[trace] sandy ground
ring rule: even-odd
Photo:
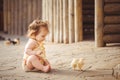
[[[114,44],[107,46],[109,47],[95,48],[94,45],[94,41],[85,41],[77,43],[71,44],[60,44],[50,43],[46,43],[45,48],[46,46],[46,51],[47,57],[50,62],[52,66],[52,71],[48,73],[36,72],[24,72],[22,69],[21,65],[23,54],[25,43],[27,42],[27,38],[23,37],[20,37],[21,41],[21,44],[17,46],[12,46],[14,45],[9,46],[5,46],[3,41],[0,41],[0,80],[116,80],[112,75],[113,72],[112,67],[113,69],[116,65],[120,63],[120,48],[119,44]],[[75,71],[71,69],[70,64],[73,58],[83,58],[85,59],[85,63],[84,68],[83,66],[84,71]],[[19,37],[17,36],[5,36],[10,38]],[[119,80],[120,80],[120,79],[116,79]]]

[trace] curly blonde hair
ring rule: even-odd
[[[38,20],[34,20],[28,27],[28,31],[27,36],[30,38],[35,38],[35,37],[39,32],[41,27],[47,28],[45,29],[49,32],[48,26],[48,22],[46,21]]]

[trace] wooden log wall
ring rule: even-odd
[[[0,0],[0,31],[4,30],[3,29],[3,2],[4,1]]]
[[[82,20],[82,0],[43,0],[42,3],[43,4],[42,7],[42,14],[43,14],[42,18],[43,20],[47,20],[49,23],[49,27],[50,33],[47,39],[49,41],[55,42],[58,43],[69,43],[78,42],[82,40],[83,39],[82,24],[83,23]]]
[[[3,6],[4,10],[4,31],[10,33],[8,34],[19,35],[24,35],[26,34],[28,25],[35,19],[43,17],[42,16],[42,0],[3,0],[4,2]]]
[[[95,0],[95,45],[96,47],[100,47],[104,46],[103,35],[104,19],[104,11],[103,13],[104,0]]]
[[[104,34],[103,39],[105,43],[120,43],[120,0],[105,0],[104,3]]]
[[[83,4],[82,2],[83,6],[83,9],[82,7],[83,11],[83,34],[85,40],[87,38],[87,36],[94,37],[94,0],[83,0]]]
[[[120,8],[119,10],[120,6],[120,0],[95,0],[95,44],[98,48],[99,47],[105,46],[106,43],[120,43]]]

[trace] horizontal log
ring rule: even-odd
[[[120,14],[120,4],[107,4],[104,6],[104,10],[105,14],[109,15],[113,15]]]
[[[112,35],[113,34],[109,35],[104,35],[103,39],[105,43],[120,43],[120,34],[116,34]]]
[[[94,5],[92,4],[87,4],[83,5],[83,10],[94,10]]]
[[[104,33],[107,34],[111,34],[109,33],[114,34],[120,34],[120,24],[116,25],[105,25],[104,28]]]
[[[84,24],[83,27],[83,29],[94,29],[94,24]]]
[[[120,2],[120,0],[105,0],[106,4],[108,2],[112,3],[115,2],[117,2],[115,3]]]
[[[83,15],[83,22],[86,23],[93,23],[94,21],[94,16],[90,15]]]
[[[106,16],[104,20],[105,24],[119,24],[120,22],[120,16]]]
[[[91,15],[94,15],[94,10],[83,10],[83,15],[89,15],[87,14]]]
[[[83,4],[94,4],[94,0],[82,0]]]
[[[83,31],[83,35],[94,35],[94,31]]]

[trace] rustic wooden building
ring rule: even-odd
[[[4,4],[3,2],[3,6],[4,20],[3,18],[4,24],[4,31],[10,33],[8,34],[13,34],[22,35],[26,34],[27,28],[30,23],[35,19],[39,17],[40,19],[41,17],[42,7],[41,3],[42,5],[42,1],[40,0],[3,0]]]
[[[54,42],[61,43],[68,43],[79,42],[84,40],[88,37],[91,38],[91,37],[95,38],[95,46],[99,47],[104,46],[105,46],[106,43],[119,43],[120,41],[120,0],[0,0],[1,1],[1,5],[0,6],[3,5],[3,8],[4,9],[0,8],[0,11],[3,11],[3,14],[0,14],[1,15],[5,14],[4,15],[4,17],[0,16],[1,19],[0,22],[1,23],[4,23],[4,27],[0,27],[1,30],[4,29],[4,31],[9,33],[10,34],[14,34],[23,35],[26,33],[28,24],[35,19],[39,17],[44,20],[45,20],[49,21],[49,25],[50,33],[48,37],[47,36],[47,40]]]

